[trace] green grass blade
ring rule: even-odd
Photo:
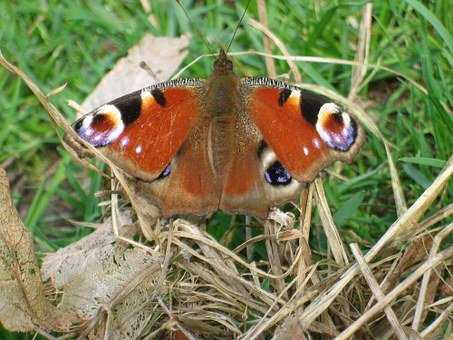
[[[33,232],[36,227],[38,222],[51,202],[51,201],[55,194],[60,184],[65,178],[65,172],[66,166],[64,161],[59,163],[59,164],[50,181],[45,181],[41,183],[37,192],[34,197],[31,205],[27,213],[25,220],[25,225]]]
[[[421,165],[439,168],[443,168],[445,166],[446,162],[445,160],[435,159],[437,158],[419,157],[403,157],[399,159],[399,160],[403,162]]]
[[[344,225],[347,220],[352,216],[353,216],[360,206],[363,201],[365,194],[362,190],[353,195],[345,202],[341,206],[334,215],[334,220],[337,225],[340,226]]]
[[[421,172],[415,167],[413,165],[409,164],[405,164],[404,163],[403,168],[407,175],[414,180],[414,181],[425,189],[429,187],[430,186],[432,181],[431,181]]]
[[[427,8],[423,4],[417,0],[404,0],[426,19],[434,28],[442,38],[448,47],[451,53],[453,54],[453,38],[452,36],[438,18]]]

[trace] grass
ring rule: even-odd
[[[383,71],[370,72],[359,94],[364,106],[392,145],[392,154],[399,172],[407,202],[412,203],[434,179],[453,151],[451,137],[453,130],[452,108],[453,24],[449,17],[449,2],[445,0],[424,5],[416,0],[376,2],[373,7],[373,24],[369,62],[386,66],[415,80],[426,88],[430,95],[425,95],[405,80]],[[71,99],[81,102],[119,58],[147,32],[164,36],[192,32],[193,38],[186,64],[201,54],[209,52],[179,6],[174,1],[151,1],[151,8],[158,25],[152,26],[139,2],[95,1],[65,1],[35,1],[0,2],[0,40],[3,54],[30,75],[47,93],[67,82],[67,88],[52,100],[72,121],[76,114],[66,106],[66,100]],[[15,203],[35,238],[39,252],[53,251],[79,239],[91,231],[82,227],[74,227],[66,220],[97,221],[103,213],[94,194],[104,187],[99,175],[83,170],[61,147],[60,140],[46,113],[23,83],[0,69],[0,103],[2,123],[0,127],[0,165],[5,166],[11,178]],[[343,181],[331,176],[325,179],[326,194],[336,222],[346,242],[358,240],[364,246],[373,244],[396,218],[395,207],[385,151],[381,142],[371,134],[353,165],[344,167],[340,174],[348,179]],[[365,1],[337,1],[333,2],[268,0],[267,5],[269,29],[284,42],[292,55],[303,55],[354,60],[361,10]],[[236,6],[213,1],[183,1],[192,21],[210,43],[226,45],[246,3],[239,0]],[[347,96],[350,85],[351,67],[338,65],[298,63],[304,82],[320,84]],[[233,218],[218,212],[207,226],[219,238],[233,247],[243,242],[243,217]],[[232,45],[231,51],[263,50],[262,34],[246,25],[242,25]],[[236,72],[241,75],[266,75],[264,59],[250,55],[235,59]],[[212,60],[203,59],[185,72],[184,77],[205,77],[210,75]],[[311,247],[321,252],[325,251],[326,243],[321,229],[314,228]],[[451,185],[431,209],[436,210],[450,202],[453,191]],[[1,339],[17,339],[27,337],[1,330]],[[284,61],[276,62],[278,74],[288,73],[288,67]],[[257,18],[257,8],[253,0],[248,15]],[[264,250],[256,247],[254,259],[260,259]],[[231,223],[235,228],[232,236],[225,235]]]

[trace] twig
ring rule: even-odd
[[[453,204],[450,204],[440,209],[436,212],[421,222],[419,223],[420,227],[421,228],[426,229],[439,222],[453,215]]]
[[[434,181],[408,210],[396,221],[392,224],[386,232],[372,248],[368,252],[364,257],[367,262],[370,262],[384,247],[388,243],[396,237],[402,228],[404,228],[408,225],[413,225],[429,207],[434,200],[443,189],[446,184],[453,173],[453,155],[448,161],[445,167]],[[337,283],[318,296],[301,314],[299,318],[303,324],[308,325],[316,319],[323,311],[327,309],[337,296],[344,288],[360,271],[358,265],[354,264],[351,268],[344,273]]]
[[[301,237],[305,238],[308,242],[310,231],[311,220],[313,203],[313,199],[314,183],[309,183],[308,188],[304,189],[304,193],[306,193],[306,197],[305,204],[303,204],[303,208],[301,205],[301,210],[300,229],[302,234]]]
[[[181,238],[193,239],[194,241],[198,241],[211,247],[219,251],[225,255],[232,258],[235,261],[247,268],[251,271],[253,271],[249,264],[242,259],[229,249],[224,247],[216,242],[208,238],[195,234],[196,232],[195,227],[189,227],[188,223],[184,223],[184,226],[187,231],[175,231],[175,235]],[[291,274],[294,267],[295,267],[296,263],[292,263],[288,270],[280,275],[275,275],[267,273],[264,271],[257,268],[255,272],[263,277],[267,277],[271,279],[282,279],[286,277]],[[175,223],[183,221],[177,220]],[[194,256],[200,256],[198,253]],[[180,225],[183,226],[182,222]]]
[[[430,325],[423,330],[420,334],[422,338],[426,338],[427,336],[433,332],[441,325],[444,320],[448,318],[453,311],[453,303],[451,303],[440,315],[437,319],[433,321]]]
[[[362,273],[369,286],[378,302],[384,300],[385,296],[379,286],[379,285],[363,257],[357,244],[353,243],[354,244],[350,244],[351,251],[356,259]],[[390,323],[393,328],[398,339],[408,339],[396,315],[393,310],[390,306],[385,306],[384,311]]]
[[[368,60],[369,51],[371,36],[372,3],[370,2],[365,5],[363,9],[362,19],[359,32],[359,42],[357,48],[356,56],[356,60],[360,65],[354,67],[352,71],[351,88],[348,97],[351,101],[355,99],[356,96],[361,83],[367,71],[366,65]]]
[[[265,243],[267,253],[271,269],[275,276],[281,277],[283,272],[280,258],[279,249],[275,239],[271,237],[267,237]],[[271,236],[269,235],[275,234],[275,227],[273,222],[266,220],[264,223],[264,231],[266,236]],[[284,279],[280,278],[274,279],[276,291],[280,294],[285,291],[285,283]],[[286,293],[282,295],[286,301],[288,297]]]
[[[251,51],[239,52],[233,52],[228,55],[234,56],[251,55],[259,55],[264,57],[269,56],[275,59],[280,60],[284,60],[288,62],[295,61],[307,62],[316,63],[327,63],[343,65],[356,66],[362,65],[359,62],[342,59],[326,57],[310,56],[303,56],[281,55],[270,55],[266,53],[258,51],[250,50]],[[427,89],[413,79],[402,73],[394,70],[388,67],[378,64],[363,64],[368,68],[383,70],[390,73],[403,78],[409,82],[420,91],[427,96],[428,92]],[[192,65],[200,60],[201,58],[209,56],[209,57],[217,55],[210,54],[212,55],[204,55],[197,58],[189,65]],[[184,70],[188,68],[187,65]],[[178,76],[180,73],[178,71]]]
[[[314,182],[315,187],[316,191],[316,200],[319,211],[319,216],[320,216],[325,233],[332,251],[332,253],[337,264],[344,266],[349,263],[343,243],[333,220],[327,200],[325,196],[322,179],[317,177]]]
[[[391,178],[392,189],[393,191],[395,203],[397,214],[397,216],[401,216],[407,209],[407,205],[398,172],[394,163],[393,158],[390,151],[390,147],[388,143],[384,140],[384,145],[388,161]]]
[[[421,265],[410,275],[391,291],[381,300],[379,301],[339,335],[335,340],[345,340],[350,337],[371,318],[384,308],[400,294],[403,292],[416,282],[420,276],[429,269],[436,266],[445,260],[453,256],[453,245],[445,250],[430,258]]]
[[[257,1],[258,9],[258,13],[260,22],[263,26],[267,28],[268,26],[268,21],[266,8],[264,0],[259,0]],[[266,68],[267,70],[268,75],[272,78],[276,78],[277,76],[274,60],[270,57],[265,57]],[[264,50],[267,54],[272,52],[271,45],[271,41],[268,35],[264,35],[263,38]]]
[[[348,97],[349,101],[354,101],[355,98],[367,71],[368,56],[371,37],[372,2],[370,2],[364,6],[360,30],[359,41],[355,61],[360,64],[353,67],[352,72],[351,88]],[[407,210],[407,206],[404,194],[397,170],[394,164],[389,145],[388,146],[384,139],[384,145],[388,161],[391,178],[392,187],[394,194],[395,203],[398,217],[400,216]]]
[[[163,309],[169,318],[174,321],[177,328],[182,332],[183,332],[186,337],[191,340],[195,340],[197,339],[195,336],[182,326],[180,322],[175,318],[174,318],[172,313],[159,296],[157,299],[159,304]]]
[[[283,307],[269,319],[265,319],[277,304],[277,300],[270,306],[268,310],[257,324],[245,334],[243,335],[243,339],[251,340],[255,339],[260,335],[267,329],[278,321],[290,314],[305,301],[309,300],[310,295],[314,295],[314,291],[300,298],[297,298],[304,289],[313,273],[315,272],[317,266],[314,265],[302,283],[297,289],[296,293],[291,297],[286,306]],[[279,299],[285,293],[297,282],[297,277],[286,286],[284,291],[279,295]]]
[[[422,321],[422,317],[426,295],[432,271],[431,267],[426,273],[424,273],[417,302],[413,320],[412,325],[412,330],[418,331],[419,326]],[[433,244],[429,254],[429,258],[430,258],[436,255],[443,239],[450,234],[453,230],[453,222],[444,229],[437,234],[434,238]]]
[[[253,257],[252,251],[253,249],[251,243],[247,243],[252,239],[252,231],[250,225],[251,221],[251,217],[250,216],[246,216],[245,219],[245,234],[246,232],[245,239],[247,241],[243,242],[246,243],[246,253],[247,259],[248,261],[252,261],[252,255]],[[235,252],[237,252],[236,249]]]
[[[305,274],[306,270],[311,264],[311,251],[309,245],[309,237],[312,211],[313,193],[314,184],[309,184],[309,186],[303,190],[301,194],[300,211],[301,209],[300,222],[300,230],[299,247],[301,250],[302,255],[299,261],[297,272],[298,282],[297,287],[301,286],[305,279]],[[313,278],[317,281],[317,276],[314,272]]]

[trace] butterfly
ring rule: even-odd
[[[364,132],[354,117],[327,98],[284,82],[266,78],[240,78],[234,73],[233,64],[222,48],[214,63],[212,75],[207,80],[183,79],[167,81],[147,87],[114,100],[85,115],[74,123],[73,128],[82,139],[96,148],[128,176],[134,179],[147,200],[159,208],[162,216],[167,217],[180,214],[209,215],[218,210],[264,217],[268,214],[270,208],[296,198],[306,183],[313,181],[319,172],[336,160],[351,162],[364,140]]]

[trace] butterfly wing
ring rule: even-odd
[[[215,178],[209,162],[207,149],[208,127],[207,119],[203,115],[200,102],[204,89],[204,82],[196,80],[180,80],[158,84],[119,98],[82,117],[73,126],[80,137],[95,147],[124,171],[128,175],[141,182],[140,187],[149,199],[160,207],[164,216],[180,213],[215,210],[218,205],[218,195],[215,189]],[[217,205],[212,204],[217,198]]]
[[[229,81],[220,78],[207,87],[202,81],[190,80],[163,83],[120,98],[81,118],[74,126],[76,132],[137,181],[133,183],[136,192],[160,208],[162,215],[169,216],[179,213],[204,215],[219,209],[233,213],[242,213],[265,216],[271,206],[275,206],[295,197],[305,182],[312,181],[320,171],[335,160],[351,161],[363,141],[363,131],[353,118],[325,98],[283,83],[261,78]]]
[[[249,78],[243,80],[242,85],[247,93],[246,107],[247,111],[262,134],[264,140],[268,146],[276,155],[276,159],[266,171],[265,176],[270,181],[273,176],[278,183],[279,176],[282,181],[285,176],[293,176],[298,182],[311,182],[323,168],[337,160],[350,162],[358,151],[364,139],[363,130],[352,116],[345,112],[336,104],[324,97],[284,83],[264,78]],[[290,174],[285,174],[286,169]],[[280,167],[276,162],[281,163]]]
[[[214,149],[220,160],[217,167],[220,179],[222,183],[222,192],[219,209],[232,213],[243,213],[251,215],[265,216],[270,207],[262,182],[262,171],[257,152],[262,136],[248,115],[239,106],[236,112],[230,115],[228,121],[216,125],[214,129],[216,138],[213,141]]]
[[[284,83],[264,78],[251,78],[242,80],[239,91],[242,95],[242,104],[236,115],[237,123],[229,150],[234,150],[227,158],[222,192],[221,209],[231,212],[242,212],[266,217],[269,208],[295,198],[305,183],[313,180],[319,172],[335,160],[350,161],[357,152],[363,140],[363,131],[352,116],[342,111],[339,106],[331,102],[326,98]]]

